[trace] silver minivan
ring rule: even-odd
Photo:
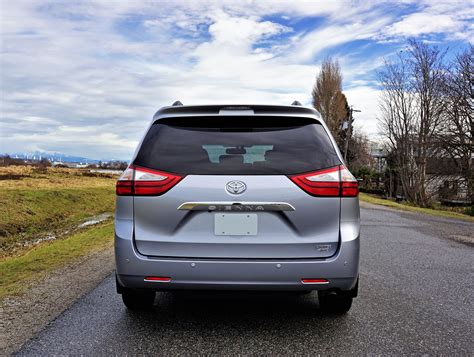
[[[116,187],[115,244],[117,289],[128,309],[144,309],[153,306],[156,291],[174,290],[254,290],[306,293],[317,290],[320,307],[327,312],[341,314],[348,311],[358,290],[360,221],[357,181],[345,166],[336,144],[320,115],[313,109],[300,106],[238,105],[185,106],[179,103],[163,108],[156,113],[129,166],[118,180]]]

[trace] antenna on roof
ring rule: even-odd
[[[183,106],[183,104],[178,100],[179,101],[175,101],[172,105],[173,106]]]
[[[302,106],[302,104],[298,101],[296,100],[290,105],[295,106]]]

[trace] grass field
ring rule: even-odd
[[[6,296],[20,292],[29,282],[40,278],[49,272],[77,258],[111,246],[113,241],[113,229],[112,218],[115,202],[115,194],[114,189],[116,177],[112,175],[91,173],[87,170],[50,168],[42,170],[26,166],[0,167],[0,300]],[[103,215],[104,222],[89,226],[80,226],[86,221],[105,213],[109,216]]]
[[[59,237],[76,229],[78,225],[87,219],[108,212],[112,213],[114,209],[114,186],[116,177],[100,174],[92,174],[86,170],[68,169],[55,169],[49,168],[44,172],[31,167],[23,166],[0,167],[0,230],[0,258],[15,254],[22,254],[31,247],[32,242],[54,236]]]
[[[422,213],[440,217],[461,219],[470,222],[474,222],[474,217],[464,214],[447,210],[439,209],[423,208],[400,203],[385,199],[380,198],[375,196],[364,193],[360,193],[359,197],[361,201],[393,208],[395,209],[414,212]]]
[[[21,293],[27,289],[30,282],[37,281],[43,277],[49,272],[62,266],[78,258],[107,248],[111,248],[113,244],[113,223],[110,221],[94,227],[71,235],[63,239],[55,241],[47,242],[28,251],[24,255],[7,257],[0,260],[0,301],[5,297]]]

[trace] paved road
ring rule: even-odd
[[[282,296],[270,299],[264,296],[218,297],[204,299],[200,297],[174,297],[170,294],[157,294],[157,308],[152,313],[128,313],[122,305],[120,298],[115,294],[113,277],[107,278],[94,290],[82,298],[21,349],[20,354],[146,354],[210,353],[221,354],[308,354],[312,353],[331,354],[369,353],[470,355],[474,354],[473,275],[474,248],[445,238],[449,235],[472,235],[474,224],[405,213],[369,206],[362,210],[363,230],[360,295],[347,316],[337,318],[324,316],[318,311],[317,297],[313,294],[303,297]]]

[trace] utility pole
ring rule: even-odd
[[[352,124],[354,120],[353,117],[353,112],[361,112],[361,110],[357,110],[350,106],[349,113],[349,118],[347,131],[345,141],[344,156],[344,160],[347,164],[347,157],[349,141],[351,137],[352,133]]]

